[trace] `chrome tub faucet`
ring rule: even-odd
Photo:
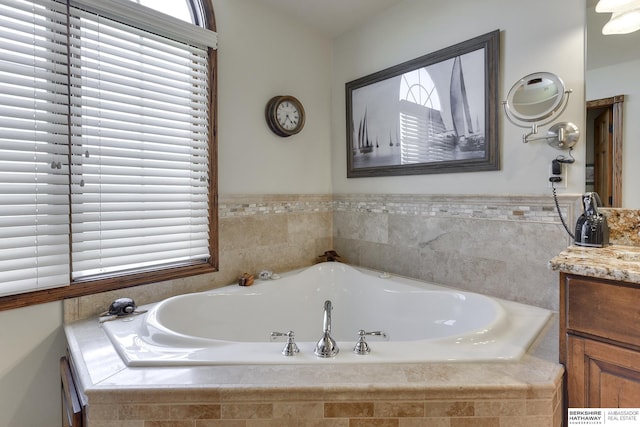
[[[330,300],[326,300],[324,304],[323,336],[316,345],[314,350],[314,354],[319,357],[326,358],[333,357],[339,353],[339,349],[335,341],[331,336],[331,318],[332,304]]]

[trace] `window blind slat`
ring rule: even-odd
[[[152,229],[161,232],[165,232],[169,228],[179,227],[188,224],[194,232],[200,231],[202,225],[208,225],[206,219],[193,217],[189,218],[187,217],[163,218],[159,219],[151,217],[149,218],[143,218],[130,222],[138,226],[126,228],[121,226],[126,222],[126,216],[122,215],[119,221],[101,221],[99,214],[96,215],[85,215],[89,218],[93,218],[95,221],[86,221],[82,223],[76,224],[76,231],[84,233],[93,232],[118,231],[125,231],[137,232],[138,229]],[[86,234],[78,237],[79,241],[86,241],[90,240]]]
[[[104,241],[107,245],[109,240],[117,240],[116,244],[121,244],[120,242],[125,239],[129,239],[128,245],[132,245],[147,244],[151,242],[163,242],[179,240],[184,240],[185,233],[192,232],[192,236],[198,235],[202,239],[207,239],[207,229],[206,224],[201,224],[201,227],[195,231],[192,231],[189,225],[176,226],[172,227],[175,234],[163,234],[159,233],[160,229],[156,228],[139,228],[135,230],[111,230]],[[85,241],[91,242],[91,240],[95,239],[100,231],[88,232],[83,233],[84,240],[75,243],[81,244]],[[143,238],[147,240],[136,240]]]
[[[208,201],[206,190],[199,189],[199,191],[192,194],[170,193],[145,194],[141,195],[137,193],[125,194],[121,193],[113,194],[106,193],[101,195],[92,194],[92,193],[75,195],[82,204],[74,208],[74,212],[95,212],[100,210],[94,206],[99,206],[103,203],[105,210],[117,202],[118,206],[122,206],[123,211],[131,210],[128,204],[137,202],[138,211],[141,203],[144,207],[156,202],[158,207],[165,206],[165,209],[174,211],[178,209],[168,209],[167,206],[172,206],[173,202],[178,206],[184,206],[186,202],[191,202],[196,206],[201,203],[207,203]],[[156,210],[150,210],[149,212],[153,212]]]
[[[150,245],[143,248],[131,247],[127,247],[126,253],[119,249],[100,251],[86,251],[81,253],[81,256],[91,256],[86,260],[73,260],[79,266],[76,277],[82,277],[88,273],[92,275],[138,268],[146,268],[156,265],[165,265],[195,259],[203,259],[209,256],[207,252],[199,252],[195,249],[190,247],[190,244],[185,244],[186,247],[178,249],[163,244],[156,248]]]
[[[83,126],[88,126],[96,128],[100,131],[102,136],[108,135],[108,131],[112,129],[119,131],[125,131],[138,133],[148,135],[155,135],[167,137],[175,137],[184,140],[184,138],[191,138],[192,133],[206,130],[206,124],[199,118],[194,117],[192,121],[185,123],[165,121],[159,121],[155,119],[138,115],[140,121],[136,122],[135,117],[129,117],[119,120],[118,114],[112,114],[109,110],[105,110],[103,114],[97,113],[86,108],[83,110],[88,112],[87,116],[83,118]],[[89,116],[93,113],[94,117]]]
[[[187,99],[176,100],[176,102],[166,102],[166,98],[159,97],[160,100],[155,100],[148,97],[144,107],[147,110],[151,110],[150,115],[161,114],[173,114],[173,117],[177,117],[182,114],[186,114],[184,109],[188,107],[192,109],[192,114],[198,117],[203,117],[203,112],[198,109],[201,104],[207,100],[207,95],[206,91],[196,92],[197,96],[192,96]],[[111,105],[124,105],[133,108],[130,104],[134,100],[138,98],[130,93],[100,92],[97,88],[93,88],[86,86],[79,88],[75,84],[71,89],[72,96],[83,96],[87,101],[87,106],[92,107],[100,106],[100,103],[105,103],[103,108],[110,108]],[[79,84],[80,80],[74,82]],[[135,108],[142,108],[136,105]]]
[[[72,80],[73,85],[81,82],[83,88],[94,88],[103,92],[126,95],[138,98],[148,98],[152,100],[168,103],[177,103],[182,106],[192,103],[195,99],[198,103],[206,101],[207,92],[195,85],[187,91],[174,88],[170,86],[165,86],[144,80],[137,76],[137,81],[127,76],[121,76],[114,74],[101,74],[96,70],[89,70],[86,68],[78,68],[78,73],[74,77],[81,76],[83,80]],[[86,67],[85,63],[82,67]],[[189,97],[185,97],[188,93]]]
[[[18,224],[12,228],[0,227],[0,239],[3,239],[0,243],[0,248],[4,249],[13,247],[17,244],[20,244],[19,238],[24,240],[28,244],[32,244],[33,236],[37,235],[38,232],[44,232],[49,236],[56,236],[57,232],[60,232],[60,228],[54,225],[28,225],[22,226]],[[68,233],[57,234],[66,241],[67,239]],[[13,239],[11,243],[6,243],[9,239]]]
[[[191,247],[193,241],[198,239],[205,240],[209,237],[206,228],[200,232],[191,232],[188,230],[176,230],[180,232],[176,234],[150,234],[138,233],[129,235],[125,237],[119,236],[110,236],[102,241],[100,248],[103,258],[107,250],[114,249],[117,255],[123,255],[122,248],[127,248],[130,254],[134,254],[140,252],[140,248],[151,245],[166,245],[176,250],[178,245],[186,247]],[[94,247],[89,240],[85,242],[76,242],[80,252],[86,255],[88,259],[95,257],[90,252]],[[184,239],[186,235],[190,236],[188,240]],[[185,234],[186,231],[191,234]]]
[[[38,15],[48,17],[65,16],[66,11],[66,7],[65,3],[48,0],[33,0],[29,1],[19,0],[3,0],[3,2],[0,6],[3,10],[2,14],[6,16],[5,14],[12,13],[26,12],[30,15],[35,11]]]
[[[141,163],[131,156],[132,150],[136,150],[139,154],[144,153],[145,157],[144,168],[149,167],[153,169],[159,169],[191,171],[196,170],[200,171],[206,169],[207,151],[198,147],[193,147],[188,153],[174,145],[157,143],[154,147],[148,148],[144,145],[131,145],[128,149],[103,147],[93,141],[87,144],[83,138],[83,145],[74,150],[76,156],[85,156],[82,165],[73,165],[73,172],[81,173],[85,166],[91,167],[93,165],[131,167],[138,168],[140,176],[148,175],[145,170],[140,169]],[[129,133],[130,138],[141,137],[142,135],[134,133]],[[108,142],[122,143],[127,140],[113,139]],[[189,162],[193,165],[190,169],[185,168],[185,164]],[[198,139],[193,144],[201,144]]]
[[[208,125],[207,118],[204,111],[195,110],[189,116],[185,113],[184,108],[174,109],[172,105],[165,105],[156,104],[155,108],[147,106],[143,107],[122,102],[112,102],[108,100],[92,98],[85,95],[84,97],[86,109],[100,109],[103,113],[107,113],[120,120],[138,123],[140,119],[144,119],[146,124],[153,123],[160,126],[164,126],[168,122],[172,122],[171,126],[181,126],[186,129],[194,123],[205,127]],[[73,109],[71,114],[78,114],[82,112],[77,109]]]

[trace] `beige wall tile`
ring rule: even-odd
[[[246,427],[246,420],[195,420],[195,427]]]
[[[534,400],[527,400],[526,405],[526,415],[547,415],[553,412],[556,406],[556,402],[552,399],[538,399]]]
[[[496,417],[470,417],[466,418],[452,418],[450,421],[450,426],[453,427],[501,427],[500,418]]]
[[[136,420],[132,421],[128,420],[95,420],[97,421],[90,420],[90,426],[93,427],[145,427],[145,420]]]
[[[553,424],[553,416],[528,416],[526,417],[504,417],[500,418],[500,427],[547,427],[556,425],[559,426],[559,424]]]
[[[349,419],[343,418],[339,419],[335,418],[331,418],[327,419],[324,418],[320,419],[302,419],[298,420],[298,427],[350,427],[349,423]]]
[[[252,419],[246,421],[246,426],[249,427],[297,427],[297,420],[293,419]]]
[[[144,423],[144,427],[195,427],[194,421],[187,421],[171,420],[166,421],[147,421]]]
[[[356,264],[380,270],[556,310],[558,309],[557,274],[547,268],[547,261],[569,244],[568,238],[561,228],[552,199],[548,197],[489,197],[467,196],[389,195],[336,195],[333,224],[335,249]],[[573,200],[561,199],[561,206],[571,211]]]
[[[374,413],[374,404],[370,402],[330,402],[324,404],[324,417],[329,418],[338,418],[345,417],[343,418],[364,417],[372,417]]]
[[[285,402],[273,404],[273,418],[295,418],[299,419],[312,418],[322,418],[324,413],[324,405],[319,402]]]
[[[374,416],[379,417],[423,417],[425,412],[424,404],[421,402],[376,402],[374,405]]]
[[[475,416],[520,416],[527,415],[527,406],[528,402],[523,400],[505,400],[501,401],[475,401]]]
[[[240,404],[226,403],[221,405],[221,418],[226,419],[243,419],[266,418],[273,418],[273,403],[248,403]]]
[[[399,421],[399,427],[450,427],[450,418],[437,418],[431,417],[429,418],[401,418]]]
[[[349,427],[399,427],[399,420],[390,418],[352,418],[349,423]]]
[[[430,417],[442,417],[475,416],[475,407],[474,402],[468,401],[452,401],[454,402],[446,401],[441,402],[435,401],[437,402],[425,402],[425,416]]]

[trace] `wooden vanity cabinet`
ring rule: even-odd
[[[81,401],[80,396],[77,390],[71,367],[70,360],[66,357],[60,358],[60,373],[61,383],[62,427],[82,427],[87,425],[84,418],[85,415],[84,406]]]
[[[618,407],[635,408],[640,405],[640,285],[631,283],[593,278],[561,273],[560,306],[560,360],[566,367],[567,379],[567,407],[572,408],[613,408]]]

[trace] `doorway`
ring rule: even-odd
[[[594,191],[598,193],[604,206],[609,207],[622,207],[622,164],[623,142],[623,109],[624,95],[590,101],[586,103],[587,120],[586,191]]]

